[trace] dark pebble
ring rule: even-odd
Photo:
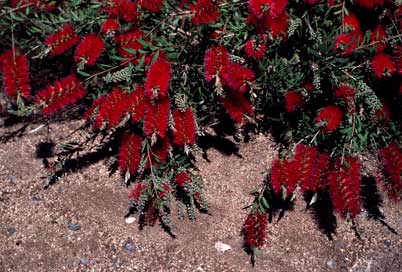
[[[33,196],[32,199],[32,201],[36,203],[41,201],[42,200],[38,197],[37,196]]]
[[[74,231],[79,231],[81,228],[82,227],[78,224],[68,223],[68,229]]]
[[[88,265],[89,261],[87,258],[81,258],[80,260],[80,264],[85,265],[85,266]]]
[[[390,244],[392,244],[390,240],[385,240],[384,243],[385,247],[388,247],[392,245]]]
[[[11,183],[15,183],[17,179],[16,176],[12,175],[10,175],[9,177],[8,175],[8,179]]]
[[[7,233],[10,235],[14,234],[16,232],[16,228],[12,227],[8,227],[7,229]]]
[[[132,253],[136,251],[136,246],[133,244],[129,242],[127,242],[124,244],[124,248],[128,253]]]

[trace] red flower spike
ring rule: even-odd
[[[46,1],[30,0],[12,0],[10,1],[11,7],[16,8],[17,6],[21,7],[26,5],[33,4],[31,7],[34,6],[32,7],[43,9],[49,11],[50,11],[57,8],[57,4],[55,3],[46,3]],[[20,11],[24,11],[27,9],[25,8],[21,8],[17,10]]]
[[[344,116],[344,114],[340,107],[334,105],[330,105],[320,110],[315,119],[315,123],[322,125],[322,130],[325,132],[329,133],[334,131],[339,128],[343,120]]]
[[[107,96],[104,95],[95,100],[92,104],[87,110],[84,114],[83,117],[87,121],[95,117],[98,112],[99,108],[106,100]]]
[[[101,32],[105,34],[109,34],[107,33],[118,31],[120,29],[120,25],[118,21],[112,18],[107,18],[104,23],[103,23],[101,28]]]
[[[337,36],[336,35],[335,41],[335,45],[334,50],[340,49],[342,52],[342,56],[348,56],[354,52],[358,46],[363,40],[363,35],[359,32],[353,32],[349,33],[344,33]]]
[[[268,218],[267,214],[262,214],[258,212],[254,212],[249,214],[243,226],[243,232],[246,246],[252,248],[258,248],[263,246],[265,242],[266,236],[266,231]]]
[[[163,8],[164,0],[139,0],[138,3],[142,8],[144,8],[149,11],[155,13],[157,13]]]
[[[87,34],[82,40],[76,49],[74,58],[76,63],[80,63],[83,60],[85,60],[85,64],[90,65],[88,66],[94,65],[97,60],[101,54],[105,46],[103,40],[94,34]]]
[[[105,9],[107,13],[111,16],[115,17],[120,18],[128,22],[132,22],[136,21],[139,15],[137,9],[137,4],[128,0],[109,0],[104,4],[106,5]]]
[[[312,185],[318,181],[312,181],[313,171],[317,160],[318,152],[316,148],[303,145],[299,144],[296,148],[294,159],[295,163],[294,164],[296,169],[297,175],[297,180],[299,184],[303,191],[306,191],[310,189],[310,187],[317,187]]]
[[[386,39],[387,35],[385,31],[384,26],[380,25],[373,30],[373,31],[370,36],[370,39],[371,43],[375,43],[376,51],[377,53],[381,53],[385,50],[386,46],[386,43],[382,41],[385,39]]]
[[[377,78],[383,78],[392,75],[395,71],[396,70],[395,65],[390,55],[384,54],[377,54],[373,59],[371,62],[371,66]]]
[[[131,109],[131,115],[133,122],[139,122],[144,116],[146,107],[145,96],[145,92],[143,87],[139,86],[138,85],[137,89],[130,94],[128,102],[129,105],[128,108]]]
[[[379,155],[382,166],[382,168],[385,178],[381,181],[383,189],[387,192],[388,197],[393,201],[398,202],[402,200],[402,151],[400,147],[397,143],[392,143],[386,147],[379,150]]]
[[[346,32],[356,32],[360,31],[360,23],[358,19],[353,13],[349,13],[349,15],[345,16],[343,22],[343,27],[344,27]]]
[[[222,78],[224,79],[224,84],[231,89],[243,93],[247,92],[249,89],[249,83],[250,83],[255,80],[255,75],[254,71],[244,66],[237,63],[230,62],[224,70],[222,74]]]
[[[194,5],[190,5],[189,9],[195,15],[192,17],[192,21],[195,25],[199,25],[212,23],[217,21],[220,16],[219,6],[218,5],[218,1],[216,0],[198,0]]]
[[[254,39],[250,39],[246,42],[244,46],[244,50],[246,54],[247,57],[253,59],[262,59],[264,56],[267,48],[265,44],[265,38],[261,39],[263,40]]]
[[[214,78],[221,77],[224,72],[225,74],[225,70],[229,62],[229,54],[225,48],[221,46],[217,46],[219,47],[211,47],[213,48],[207,50],[205,54],[204,61],[204,75],[207,82],[212,81]]]
[[[78,80],[76,76],[73,74],[55,82],[44,89],[38,92],[37,96],[35,100],[36,104],[43,105],[42,113],[46,115],[51,115],[61,110],[66,107],[75,103],[79,100],[83,98],[87,93],[87,92],[82,85]]]
[[[354,89],[347,85],[342,84],[336,89],[335,93],[335,97],[344,101],[347,107],[349,113],[355,112],[356,110],[354,97],[355,93],[355,89]]]
[[[385,1],[386,0],[356,0],[357,3],[361,6],[369,9],[373,9],[374,7],[383,5]]]
[[[287,6],[288,0],[249,0],[248,3],[248,8],[250,12],[251,13],[258,18],[260,18],[264,15],[266,14],[271,17],[276,17],[282,14]]]
[[[169,87],[172,74],[171,64],[163,57],[159,57],[149,68],[147,74],[145,84],[145,92],[147,96],[151,99],[156,99],[160,97],[162,98],[166,97]]]
[[[174,123],[174,129],[175,129],[173,133],[174,139],[173,141],[175,145],[181,147],[185,145],[191,145],[195,144],[196,132],[196,126],[194,117],[193,112],[191,108],[187,108],[183,111],[179,110],[180,109],[176,109],[172,112]]]
[[[98,113],[95,119],[94,125],[97,129],[101,128],[104,123],[107,123],[107,127],[110,128],[117,126],[126,113],[130,110],[128,105],[129,97],[128,93],[119,88],[115,87],[108,95],[106,95],[103,102],[99,107]]]
[[[170,98],[163,98],[162,100],[152,101],[147,100],[146,104],[143,128],[145,135],[151,136],[155,133],[157,135],[161,138],[164,138],[166,135],[168,124],[169,117],[170,113]]]
[[[26,98],[30,96],[31,90],[30,84],[29,67],[28,60],[25,54],[20,54],[17,50],[9,50],[4,53],[0,55],[0,71],[3,75],[4,89],[6,95],[10,97],[17,98],[18,96]]]
[[[284,13],[280,14],[276,17],[268,16],[264,16],[263,21],[264,28],[271,31],[271,34],[273,38],[275,38],[281,36],[285,38],[287,35],[287,31],[289,16],[286,12],[282,12]]]
[[[119,154],[118,165],[120,170],[124,175],[127,171],[132,175],[136,175],[141,158],[142,139],[140,136],[130,133],[125,133],[122,140],[119,150]]]
[[[129,58],[133,57],[133,54],[128,52],[126,49],[128,49],[139,50],[143,48],[143,44],[142,46],[138,41],[138,40],[143,38],[143,32],[137,29],[134,29],[126,33],[118,35],[115,37],[115,41],[119,46],[118,50],[117,48],[118,55],[124,58]]]
[[[229,91],[226,95],[222,100],[223,105],[226,110],[234,121],[240,124],[243,120],[243,116],[246,115],[252,115],[253,113],[253,109],[251,104],[244,95],[244,94],[234,91]]]
[[[289,113],[294,112],[298,109],[302,107],[304,105],[304,101],[303,97],[300,93],[296,91],[290,90],[291,91],[287,91],[285,95],[285,107],[287,112]]]
[[[59,55],[71,48],[79,42],[80,38],[75,32],[73,28],[72,24],[66,24],[62,29],[51,35],[46,38],[45,43],[45,44],[51,48],[50,54],[53,56]]]
[[[342,165],[342,158],[338,157],[335,162],[333,169],[329,172],[328,179],[331,199],[333,203],[335,211],[345,218],[349,214],[353,218],[360,213],[361,209],[360,189],[361,183],[360,163],[358,159],[353,157],[345,156],[344,161]]]
[[[389,108],[386,104],[382,103],[382,104],[381,108],[377,109],[374,116],[375,122],[380,122],[389,123],[391,120],[390,115],[391,117],[391,112]]]
[[[271,186],[275,194],[279,194],[283,186],[285,188],[288,195],[292,194],[296,188],[297,180],[298,177],[296,172],[296,168],[297,164],[294,160],[282,160],[278,159],[274,161],[271,172]]]
[[[134,187],[128,198],[133,200],[135,201],[139,201],[139,199],[142,193],[147,187],[148,186],[144,183],[142,182],[138,182]]]
[[[188,173],[184,172],[179,172],[175,177],[175,181],[178,187],[185,187],[185,184],[191,182],[191,178]]]
[[[150,168],[151,162],[152,166],[156,167],[160,164],[162,164],[166,163],[169,152],[169,148],[171,147],[170,142],[168,138],[163,138],[165,139],[158,139],[158,141],[152,146],[151,151],[150,158],[147,159],[146,168]]]

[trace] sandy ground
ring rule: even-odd
[[[124,219],[129,189],[124,186],[116,173],[109,178],[107,167],[103,161],[90,166],[80,173],[73,173],[61,179],[47,190],[43,189],[46,173],[42,167],[41,160],[35,158],[36,145],[47,138],[46,130],[42,130],[0,145],[0,271],[353,271],[357,272],[382,271],[402,271],[402,239],[377,222],[366,219],[364,212],[358,219],[362,240],[357,239],[349,224],[338,220],[337,234],[331,242],[319,231],[310,214],[305,212],[303,201],[298,198],[293,212],[285,213],[284,219],[269,225],[268,245],[261,250],[255,267],[251,268],[250,259],[242,248],[241,226],[247,213],[243,208],[252,201],[249,191],[259,184],[263,178],[261,171],[269,167],[275,152],[275,147],[268,137],[258,136],[249,144],[238,144],[240,157],[235,155],[224,155],[214,149],[208,150],[209,162],[199,157],[197,164],[205,181],[206,193],[210,203],[211,215],[201,214],[196,222],[173,220],[174,230],[178,239],[173,239],[158,226],[140,231],[136,223],[127,224]],[[387,223],[402,234],[402,205],[389,205],[386,200],[383,210]],[[57,142],[58,137],[79,126],[75,121],[60,125],[51,125],[52,139]],[[214,246],[218,240],[232,247],[224,253],[217,252]],[[79,224],[79,230],[71,230],[71,224]],[[0,134],[17,128],[0,129]]]

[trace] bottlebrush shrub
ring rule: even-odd
[[[194,155],[202,151],[197,146],[197,136],[205,134],[209,127],[224,127],[229,119],[238,130],[271,133],[280,144],[280,151],[261,187],[256,189],[250,213],[243,226],[246,247],[253,253],[265,244],[269,222],[276,213],[288,207],[300,192],[307,201],[307,207],[336,212],[340,217],[354,222],[364,206],[362,194],[362,176],[368,173],[362,158],[370,153],[378,155],[382,173],[369,173],[376,176],[380,186],[392,200],[399,201],[401,197],[401,157],[402,47],[402,7],[400,1],[382,0],[371,1],[361,0],[149,0],[65,1],[10,1],[0,12],[0,69],[8,113],[19,115],[43,115],[50,121],[58,120],[67,109],[83,114],[89,137],[81,142],[61,143],[55,173],[50,174],[50,181],[54,181],[70,168],[71,160],[80,162],[91,157],[93,147],[111,157],[111,169],[119,169],[123,180],[132,189],[129,195],[130,211],[138,213],[141,225],[153,225],[158,220],[170,232],[170,212],[173,200],[177,200],[180,217],[188,216],[195,220],[195,209],[208,210],[201,178],[193,166]]]

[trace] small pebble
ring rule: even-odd
[[[37,196],[33,196],[32,199],[32,201],[36,203],[41,201],[42,200],[38,197]]]
[[[391,246],[391,241],[389,240],[385,240],[384,243],[385,247],[387,247]]]
[[[132,253],[136,251],[136,246],[133,244],[129,242],[127,242],[124,244],[124,248],[128,253]]]
[[[226,251],[232,249],[230,248],[232,247],[227,244],[225,244],[220,241],[219,241],[215,243],[215,248],[218,252],[222,252],[222,253]]]
[[[14,234],[16,232],[16,228],[12,227],[8,227],[7,229],[7,233],[10,235]]]
[[[81,228],[82,227],[78,224],[68,223],[68,229],[72,230],[73,231],[79,231]]]
[[[127,224],[131,224],[135,222],[136,220],[136,218],[134,217],[130,217],[132,216],[128,217],[125,219],[125,221]]]
[[[327,266],[331,269],[335,269],[337,264],[336,265],[336,261],[334,260],[330,260],[327,262]]]
[[[89,261],[87,258],[81,258],[80,260],[80,264],[85,265],[85,266],[88,265]]]
[[[11,183],[15,183],[17,179],[16,176],[12,175],[10,175],[9,177],[8,175],[8,179]]]

